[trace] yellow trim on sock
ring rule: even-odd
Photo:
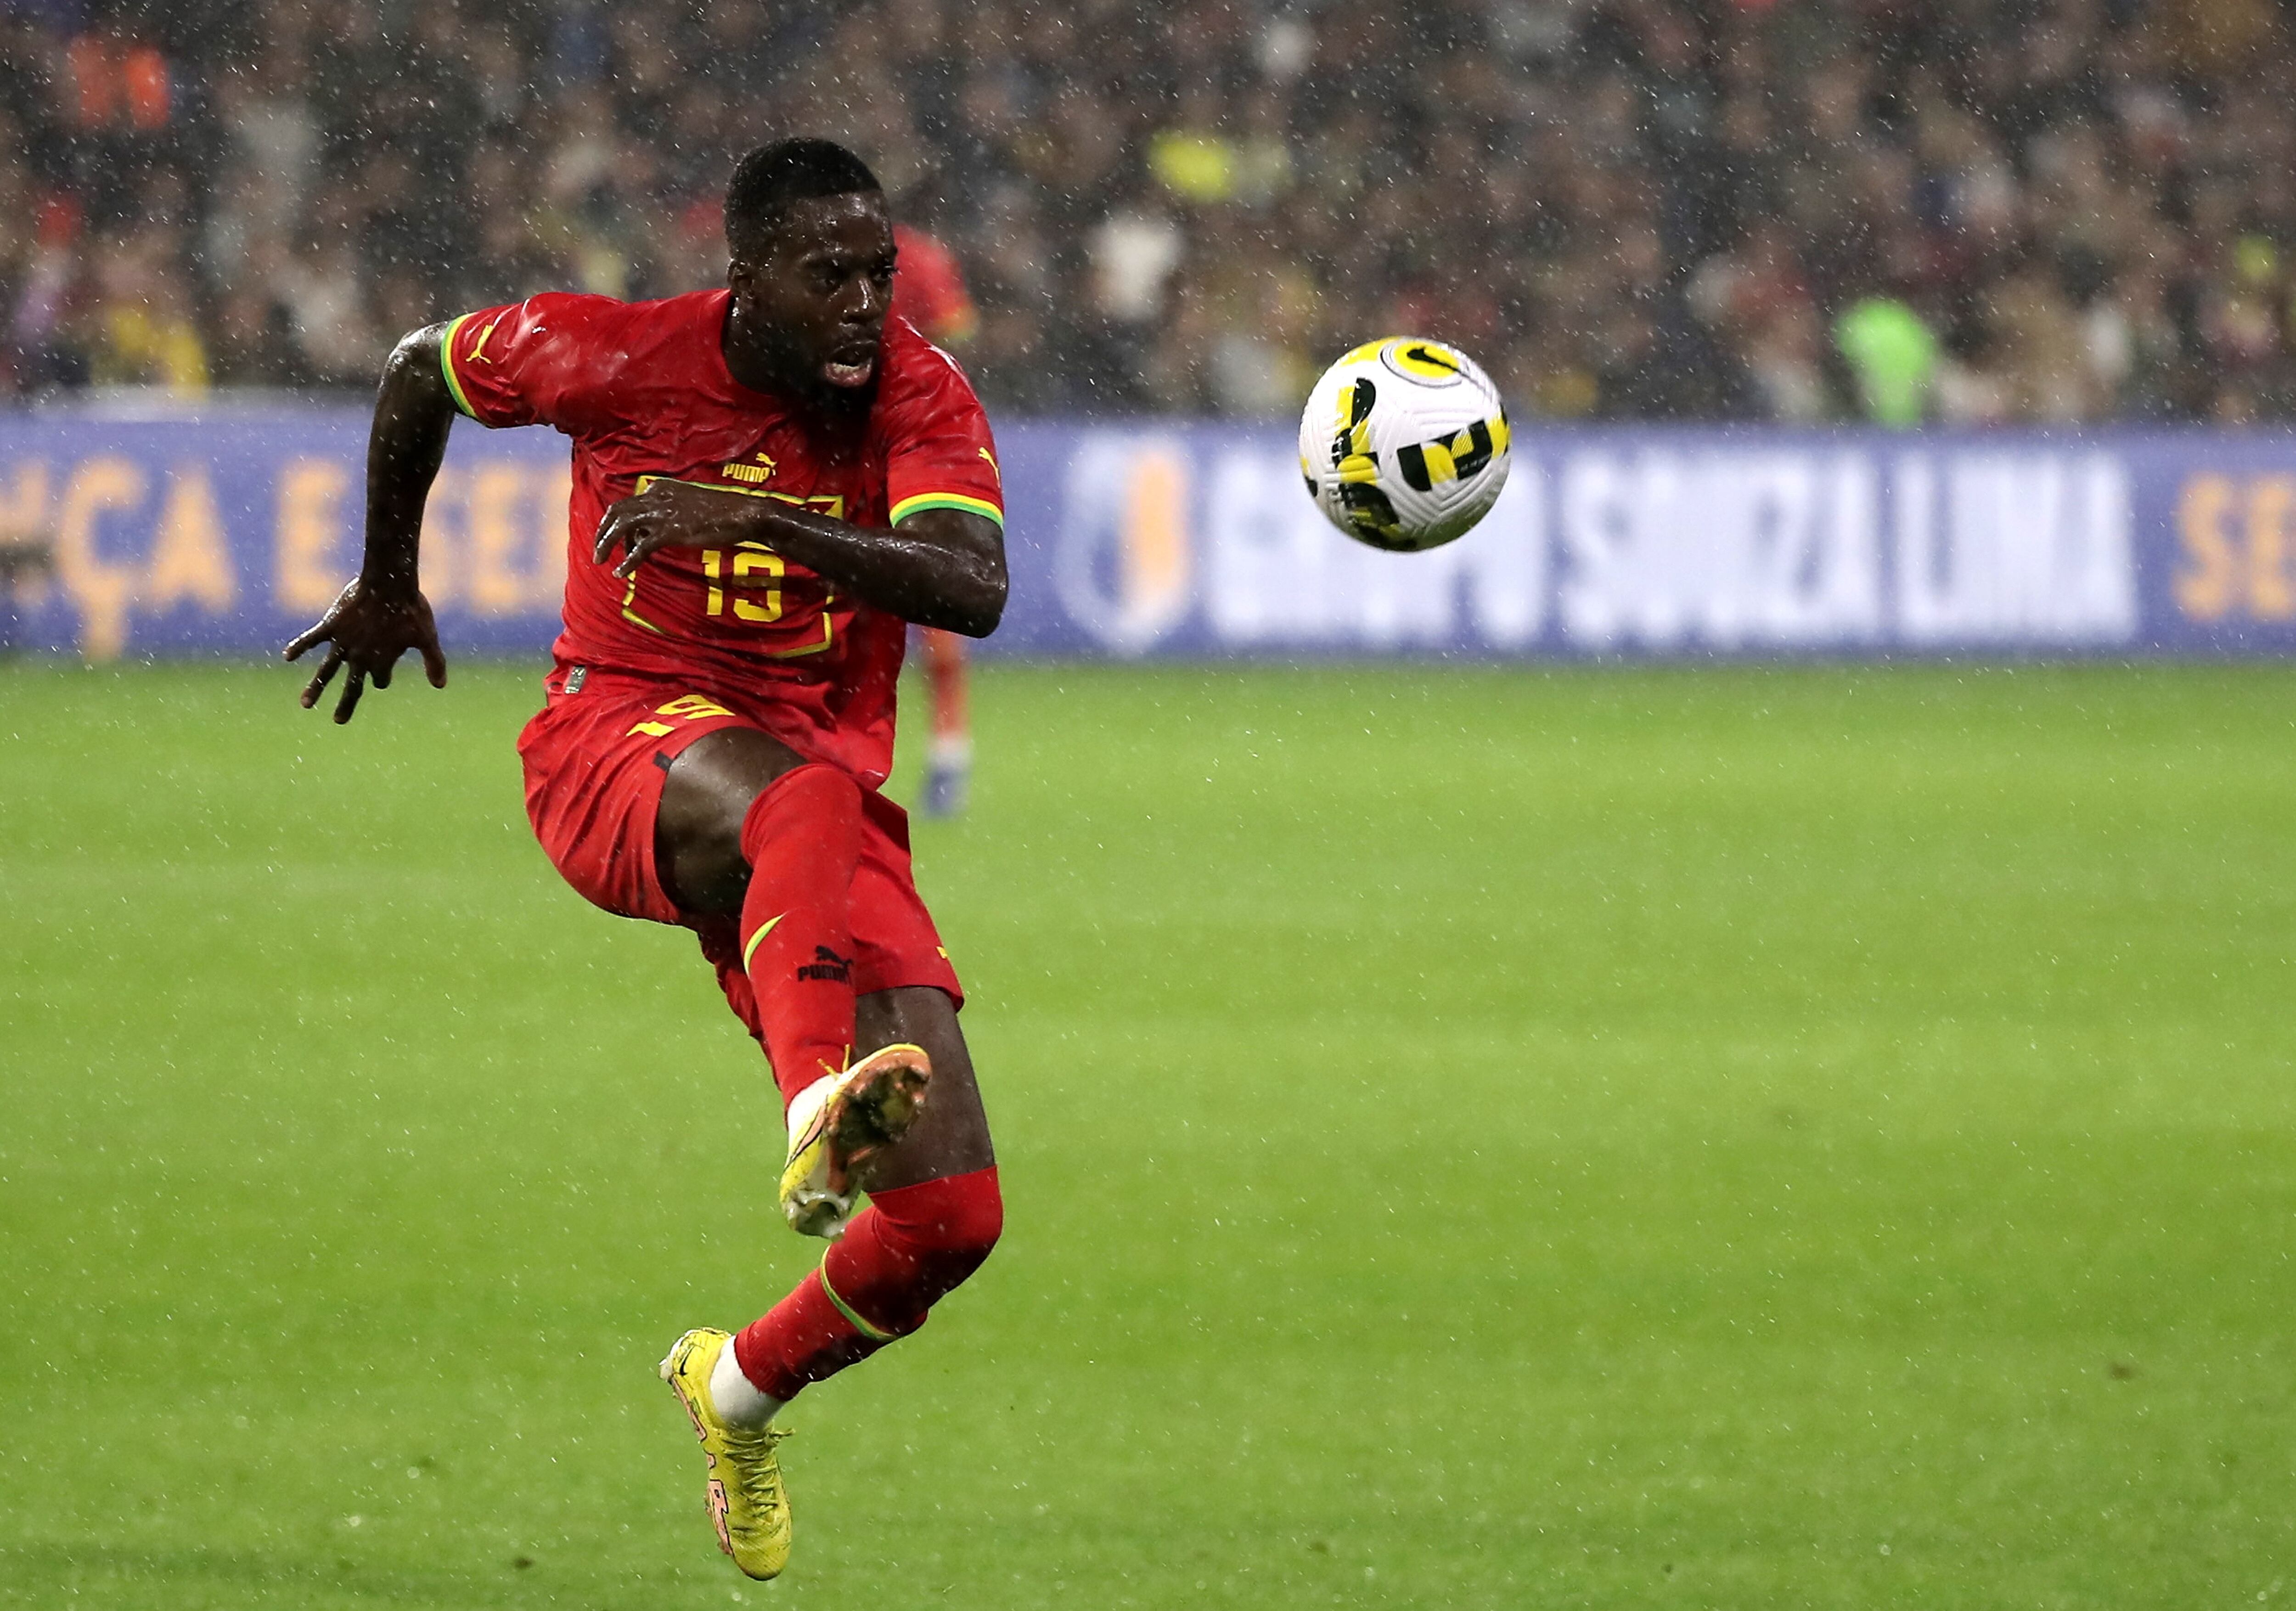
[[[818,1273],[821,1286],[824,1293],[841,1315],[866,1337],[881,1343],[895,1340],[897,1335],[875,1327],[859,1314],[836,1293],[827,1276],[826,1261],[828,1255],[825,1252]]]
[[[790,914],[784,913],[775,916],[760,926],[752,935],[743,949],[742,957],[742,967],[744,974],[748,973],[755,950],[777,924]]]

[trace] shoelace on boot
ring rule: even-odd
[[[770,1426],[758,1429],[742,1428],[726,1425],[722,1434],[745,1500],[769,1516],[782,1507],[780,1499],[764,1477],[779,1443],[793,1434],[787,1431]]]

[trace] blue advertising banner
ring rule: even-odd
[[[1510,482],[1491,515],[1457,544],[1423,555],[1381,555],[1341,538],[1304,496],[1290,432],[1280,426],[1021,422],[1001,432],[1014,583],[1011,609],[988,652],[1054,656],[1410,654],[1488,658],[1781,654],[2296,653],[2296,435],[2182,431],[1946,435],[1640,428],[1527,428],[1517,432]],[[0,615],[16,645],[88,656],[268,653],[317,616],[357,563],[366,414],[355,406],[150,420],[46,411],[0,416],[0,542],[43,539],[53,554],[49,574],[20,579]],[[491,433],[460,422],[425,522],[423,578],[450,651],[540,655],[552,637],[566,558],[567,445],[543,429]]]

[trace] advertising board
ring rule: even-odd
[[[1014,591],[1004,624],[986,651],[1054,657],[1412,655],[1506,659],[1980,653],[2285,653],[2296,651],[2296,435],[2177,431],[1947,435],[1646,428],[1521,428],[1506,489],[1484,524],[1448,548],[1398,556],[1357,547],[1326,526],[1303,493],[1290,432],[1279,426],[1028,422],[1000,432]],[[152,420],[43,411],[0,417],[0,532],[40,537],[53,549],[50,574],[20,580],[0,618],[16,646],[87,656],[266,653],[315,618],[357,565],[366,415],[354,405]],[[566,562],[567,444],[547,430],[490,433],[460,422],[425,522],[423,578],[451,652],[539,655],[547,649]]]

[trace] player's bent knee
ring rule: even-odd
[[[960,1175],[945,1177],[876,1196],[873,1200],[886,1218],[890,1232],[908,1252],[914,1270],[909,1294],[921,1311],[963,1283],[987,1261],[1003,1230],[1003,1206],[996,1169],[992,1167]]]
[[[922,1324],[931,1306],[967,1279],[985,1262],[1002,1234],[1004,1217],[997,1171],[993,1167],[873,1194],[871,1211],[855,1221],[853,1230],[832,1248],[823,1265],[823,1278],[840,1303],[886,1336],[904,1336]]]
[[[933,1220],[924,1244],[930,1248],[933,1278],[921,1285],[938,1287],[935,1297],[955,1288],[984,1263],[1000,1238],[1004,1221],[997,1170],[992,1167],[923,1184],[924,1188],[941,1187],[947,1189],[938,1194]]]

